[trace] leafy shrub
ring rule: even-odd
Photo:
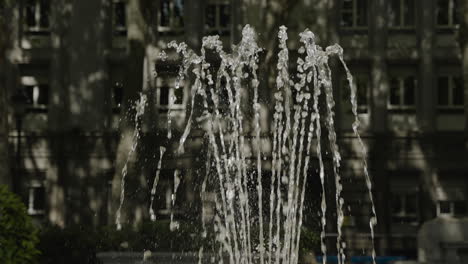
[[[35,248],[38,241],[37,231],[30,217],[28,216],[26,208],[18,196],[9,191],[5,185],[0,185],[0,263],[8,264],[13,263],[35,263],[37,257],[40,252]]]
[[[91,227],[79,226],[69,226],[65,228],[61,228],[57,226],[46,226],[41,230],[39,248],[42,253],[40,257],[40,264],[46,264],[64,263],[71,264],[96,264],[100,262],[97,256],[97,252],[114,251],[142,252],[146,250],[163,252],[174,251],[197,251],[200,245],[199,236],[191,223],[180,223],[180,227],[177,231],[171,232],[169,228],[169,221],[157,221],[155,222],[143,222],[136,230],[129,227],[125,227],[121,230],[116,230],[116,228],[111,226],[107,226],[96,230]]]
[[[96,241],[99,235],[95,231],[89,228],[84,228],[80,226],[71,226],[63,229],[57,226],[44,226],[40,233],[40,239],[39,248],[42,253],[40,257],[40,264],[47,264],[63,263],[72,264],[90,264],[99,263],[96,254]]]
[[[301,234],[299,250],[299,254],[302,255],[312,252],[320,252],[320,236],[318,232],[304,226],[303,225]]]
[[[179,228],[175,231],[170,231],[170,221],[158,221],[154,222],[148,221],[143,223],[135,230],[125,228],[121,230],[116,230],[115,227],[108,227],[101,229],[98,241],[98,251],[142,251],[146,250],[157,251],[197,251],[201,244],[200,234],[193,224],[186,222],[181,222]]]

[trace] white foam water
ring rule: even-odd
[[[274,96],[274,106],[272,131],[262,131],[260,121],[262,117],[259,90],[262,86],[258,77],[260,48],[256,40],[257,33],[247,24],[243,29],[241,42],[232,48],[232,53],[225,52],[218,36],[204,37],[199,55],[188,48],[185,43],[170,42],[168,48],[175,49],[182,59],[175,85],[178,90],[182,81],[191,74],[191,105],[186,125],[178,142],[177,155],[184,154],[186,142],[194,125],[204,128],[208,144],[205,144],[207,156],[205,173],[202,185],[201,200],[210,192],[214,194],[215,214],[212,223],[216,241],[211,260],[218,263],[241,264],[259,263],[294,264],[298,263],[304,205],[308,178],[315,169],[321,182],[320,223],[322,228],[320,238],[324,264],[326,263],[325,229],[327,224],[326,177],[333,180],[336,188],[335,199],[337,213],[336,226],[338,233],[336,244],[339,264],[345,263],[344,243],[341,231],[344,219],[340,164],[341,160],[334,120],[334,104],[331,69],[329,65],[330,57],[337,56],[345,69],[351,90],[351,103],[354,116],[353,130],[362,150],[362,161],[366,183],[372,206],[372,216],[370,224],[373,244],[376,218],[372,195],[372,183],[367,169],[365,145],[359,134],[359,123],[355,88],[352,84],[352,76],[344,61],[342,48],[337,44],[324,48],[315,43],[315,36],[309,29],[301,32],[295,78],[291,77],[287,27],[281,26],[278,34],[279,48]],[[166,149],[161,147],[156,174],[151,191],[151,203],[152,207],[164,155]],[[326,149],[330,150],[333,170],[326,175],[323,153]],[[172,205],[174,209],[177,191],[182,175],[177,169],[174,174],[174,192],[172,196]],[[206,238],[208,230],[203,210],[202,221],[202,236]],[[271,140],[272,148],[267,154],[262,146],[265,140]],[[207,52],[214,53],[220,65],[214,67],[212,59],[208,58]],[[328,146],[323,146],[322,128],[327,130]],[[169,112],[167,138],[171,140],[171,117]],[[201,247],[198,253],[200,264],[207,248]],[[271,174],[268,180],[265,172],[267,168],[266,159],[271,165]],[[171,230],[178,228],[171,211]],[[139,130],[136,126],[134,140],[138,142]],[[311,159],[316,159],[319,167],[312,167]],[[150,208],[151,219],[155,219],[154,211]],[[126,169],[122,174],[122,187],[126,174]],[[209,188],[207,181],[217,183]],[[120,208],[116,219],[120,220]],[[375,264],[375,250],[373,250],[373,259]],[[318,102],[325,98],[324,105]]]

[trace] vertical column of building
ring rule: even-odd
[[[388,2],[384,0],[369,1],[371,5],[369,18],[370,23],[369,42],[371,50],[371,85],[372,89],[371,94],[371,126],[373,135],[373,139],[369,146],[369,153],[371,170],[374,187],[375,204],[377,211],[378,223],[376,231],[378,235],[377,245],[378,254],[385,254],[389,246],[390,220],[389,214],[388,183],[386,168],[386,161],[387,157],[389,136],[387,130],[387,100],[389,88],[388,81],[388,70],[386,49],[387,49],[388,32],[387,15]]]
[[[109,41],[108,26],[107,22],[110,17],[107,1],[102,0],[94,1],[75,1],[73,3],[70,21],[70,83],[68,87],[70,122],[72,127],[85,131],[100,131],[105,127],[107,110],[110,108],[110,98],[106,92],[105,81],[107,78],[106,52]]]
[[[50,71],[50,87],[48,120],[49,134],[49,160],[50,164],[47,173],[47,183],[46,187],[49,193],[48,202],[48,217],[50,222],[61,226],[65,226],[65,219],[66,207],[65,203],[66,195],[66,179],[64,171],[66,159],[65,158],[66,149],[63,140],[64,131],[68,129],[68,112],[66,107],[69,103],[66,89],[69,77],[68,56],[68,47],[69,43],[68,32],[70,26],[69,22],[69,18],[71,10],[71,0],[59,0],[51,6],[51,48]]]
[[[243,8],[241,0],[231,0],[231,44],[236,44],[240,41],[241,37],[241,33],[243,24],[242,17],[242,12]]]
[[[49,219],[53,222],[63,225],[72,222],[80,222],[86,218],[87,223],[95,223],[94,215],[100,215],[99,208],[104,206],[97,194],[101,193],[94,188],[105,186],[105,179],[101,183],[97,178],[100,161],[91,159],[99,150],[100,142],[103,130],[106,126],[111,106],[110,97],[106,86],[107,82],[107,72],[106,51],[108,44],[108,35],[109,8],[106,0],[91,1],[61,0],[52,6],[52,29],[51,38],[52,46],[49,121],[51,132],[50,142],[51,156],[51,165],[48,171],[48,180],[52,194],[50,201]],[[94,186],[89,187],[89,192],[81,192],[81,184],[85,182],[93,182]]]
[[[104,0],[85,1],[79,0],[74,0],[70,20],[70,81],[67,87],[69,101],[68,110],[72,132],[67,135],[66,139],[73,148],[68,159],[66,172],[70,183],[67,187],[69,191],[69,221],[93,224],[97,224],[106,208],[104,192],[100,191],[106,184],[106,179],[102,175],[102,164],[107,155],[102,156],[103,150],[104,130],[108,125],[111,109],[111,96],[107,86],[108,74],[107,54],[111,35],[109,30],[111,13],[110,1]],[[75,215],[79,215],[78,220]],[[83,192],[84,187],[87,191]]]
[[[0,29],[2,33],[0,37],[0,167],[3,168],[0,172],[0,184],[5,184],[11,187],[13,181],[12,176],[17,176],[12,174],[13,170],[10,158],[13,153],[9,153],[9,142],[10,128],[12,131],[13,127],[8,125],[9,113],[9,101],[17,86],[18,82],[17,67],[12,60],[13,56],[11,56],[14,50],[18,50],[19,32],[18,26],[19,18],[19,5],[18,1],[5,1],[0,8]]]
[[[205,0],[194,0],[190,1],[185,1],[184,12],[184,19],[185,41],[192,49],[197,50],[201,47],[201,42],[203,35],[204,24],[205,8]]]
[[[194,0],[190,1],[185,1],[184,14],[185,37],[187,45],[198,52],[201,46],[204,33],[205,19],[205,8],[208,0]],[[194,196],[200,192],[194,190],[189,186],[198,186],[193,182],[202,182],[201,178],[197,179],[200,176],[196,174],[196,169],[201,166],[202,162],[196,163],[198,157],[193,149],[187,149],[191,159],[185,159],[179,163],[182,167],[186,167],[189,169],[184,170],[181,175],[183,178],[183,184],[189,188],[185,188],[185,196],[187,200],[185,207],[190,206],[194,206],[194,200],[199,198]],[[187,78],[186,86],[190,88],[193,82],[193,79]],[[188,212],[193,211],[193,209],[187,208],[183,208]]]
[[[434,66],[433,62],[434,44],[435,22],[434,16],[435,14],[435,0],[425,0],[424,2],[420,2],[419,11],[419,29],[418,33],[419,41],[419,61],[420,77],[418,83],[419,84],[417,96],[417,113],[419,122],[419,126],[422,131],[426,133],[431,133],[435,131],[436,126],[435,122],[436,118],[435,113],[435,107],[436,103],[435,96],[435,88],[434,84],[435,80],[434,75]]]
[[[423,169],[422,176],[422,186],[433,186],[426,184],[431,182],[434,175],[434,168],[432,160],[432,155],[434,144],[434,137],[436,130],[436,122],[437,118],[436,113],[436,97],[434,55],[435,35],[436,31],[435,24],[435,11],[436,5],[435,0],[426,0],[419,3],[418,47],[419,51],[419,72],[417,96],[417,110],[418,124],[422,134],[420,145],[421,150],[423,154],[422,169]],[[422,204],[420,212],[422,219],[429,219],[433,217],[434,212],[433,207],[429,204]],[[421,194],[424,202],[431,202],[431,197],[430,193],[435,190],[422,189]]]

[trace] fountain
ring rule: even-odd
[[[168,48],[175,49],[182,59],[174,89],[180,89],[180,83],[190,74],[194,76],[191,88],[191,107],[186,126],[179,140],[176,156],[183,154],[185,144],[192,128],[196,124],[204,127],[209,144],[205,146],[207,154],[205,171],[201,188],[202,195],[207,191],[215,193],[215,212],[213,229],[216,245],[213,263],[243,264],[258,263],[263,264],[298,263],[306,185],[311,159],[316,157],[318,161],[318,172],[321,184],[321,251],[326,257],[325,232],[327,206],[326,202],[325,173],[323,157],[322,125],[328,132],[328,148],[331,152],[333,171],[331,177],[335,178],[338,237],[336,244],[339,264],[345,262],[344,244],[341,232],[344,218],[343,209],[344,201],[341,195],[340,163],[341,159],[334,126],[334,102],[332,86],[331,68],[328,63],[330,57],[336,56],[346,71],[351,97],[352,111],[355,117],[352,128],[362,150],[364,173],[372,207],[372,217],[369,224],[373,241],[376,215],[371,192],[372,184],[367,170],[365,146],[358,133],[359,122],[357,114],[356,90],[352,83],[352,76],[344,61],[342,48],[336,44],[324,49],[315,43],[314,34],[308,30],[300,33],[299,57],[297,61],[297,78],[292,78],[289,72],[288,36],[286,26],[281,26],[278,33],[279,47],[272,132],[269,136],[272,146],[271,153],[263,153],[260,123],[259,80],[257,73],[259,66],[259,54],[262,50],[257,44],[255,31],[248,25],[242,30],[242,39],[230,54],[225,52],[218,36],[203,37],[200,55],[189,49],[185,43],[169,42]],[[151,190],[151,205],[149,211],[152,220],[157,219],[152,207],[157,189],[160,171],[166,148],[161,146],[156,175]],[[121,207],[124,202],[127,165],[122,170],[121,200],[116,219],[117,228],[121,227]],[[267,187],[262,181],[263,165],[268,161],[271,165],[271,178]],[[144,114],[147,97],[143,94],[137,103],[136,120]],[[207,61],[207,52],[216,53],[220,60],[220,66],[215,68]],[[174,173],[174,193],[171,200],[174,205],[181,172],[176,169]],[[135,151],[140,135],[137,121],[130,155]],[[168,113],[167,138],[172,139],[170,112]],[[171,230],[177,230],[177,223],[171,213]],[[200,100],[202,108],[199,115],[195,110],[196,100]],[[200,264],[206,251],[202,246],[198,252]],[[203,236],[207,237],[208,229],[206,223],[202,223]],[[245,151],[247,144],[254,146],[252,152]],[[216,186],[209,190],[207,182],[215,182]],[[246,132],[246,124],[250,124],[253,129]],[[160,58],[165,60],[167,56],[162,52]],[[319,98],[326,98],[323,104],[319,102]],[[375,250],[371,256],[375,264]],[[255,189],[249,188],[254,181]],[[250,114],[254,118],[245,118]]]

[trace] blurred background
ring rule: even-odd
[[[315,33],[317,43],[323,47],[336,43],[343,47],[345,59],[354,77],[354,85],[358,90],[358,112],[361,123],[360,131],[366,145],[378,221],[376,228],[375,247],[378,256],[391,256],[428,263],[462,263],[468,256],[468,223],[464,218],[467,213],[468,177],[467,148],[468,54],[468,0],[71,0],[0,0],[0,182],[19,196],[36,229],[34,241],[41,252],[31,254],[42,263],[95,263],[97,252],[118,251],[197,251],[201,210],[212,211],[214,200],[208,195],[200,197],[201,180],[198,173],[204,165],[205,157],[202,146],[208,141],[202,128],[191,131],[186,153],[179,158],[169,153],[164,160],[154,206],[158,223],[148,224],[148,210],[151,184],[155,176],[160,145],[172,150],[176,145],[189,115],[191,77],[186,78],[181,89],[175,89],[174,82],[179,73],[180,57],[172,50],[167,50],[168,60],[160,61],[159,54],[171,40],[182,41],[198,53],[203,36],[218,34],[227,52],[240,41],[243,26],[248,23],[256,29],[260,46],[264,48],[260,55],[260,99],[262,106],[262,139],[265,143],[265,153],[269,152],[278,47],[277,33],[280,25],[288,27],[291,64],[298,59],[299,33],[308,28]],[[345,205],[344,234],[348,256],[370,256],[372,249],[369,226],[371,208],[361,162],[361,150],[352,130],[353,119],[345,73],[336,60],[331,60],[335,101],[335,122],[341,154]],[[310,252],[320,255],[319,235],[320,185],[315,169],[311,169],[304,220],[306,231],[303,253]],[[120,197],[121,172],[130,150],[135,127],[135,103],[141,91],[149,96],[147,111],[140,121],[141,135],[137,150],[130,156],[125,204],[123,209],[124,231],[115,231],[115,215]],[[336,224],[328,224],[325,229],[329,255],[336,254]],[[183,171],[176,203],[172,204],[174,168]],[[173,234],[167,226],[171,211],[184,227]],[[337,222],[333,195],[329,197],[329,223]],[[172,122],[173,140],[166,139],[168,115]],[[328,193],[334,192],[334,179],[326,180]],[[214,68],[219,64],[219,57],[207,55]],[[331,169],[332,160],[329,154],[325,159],[326,167]],[[265,178],[270,168],[265,165]],[[297,70],[291,66],[291,76]]]

